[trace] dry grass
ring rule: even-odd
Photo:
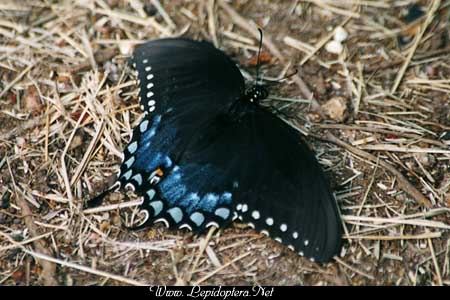
[[[416,1],[335,1],[327,0],[251,1],[198,0],[144,1],[150,4],[144,9],[142,0],[70,0],[64,1],[3,1],[0,10],[0,285],[62,284],[66,285],[185,284],[348,285],[450,285],[449,231],[450,199],[450,134],[444,133],[450,129],[450,82],[449,1],[418,1],[427,11],[423,17],[407,25],[403,20],[404,11]],[[302,259],[284,247],[240,224],[197,238],[184,231],[172,231],[156,226],[140,233],[122,229],[119,208],[128,220],[136,218],[133,196],[117,193],[110,196],[102,207],[83,212],[82,203],[109,185],[108,180],[119,168],[122,150],[142,113],[138,107],[136,85],[125,60],[135,45],[152,38],[183,35],[211,40],[236,60],[250,76],[254,70],[250,63],[257,50],[257,25],[265,29],[265,53],[272,58],[262,69],[266,77],[279,78],[296,67],[299,73],[273,91],[269,103],[286,113],[285,120],[313,138],[308,138],[330,176],[337,194],[345,231],[345,242],[341,255],[335,262],[322,266]],[[344,27],[349,36],[340,55],[329,54],[324,48],[338,26]],[[323,112],[322,105],[338,95],[345,100],[347,109],[341,120],[334,121]],[[399,38],[411,40],[408,44],[399,44]]]

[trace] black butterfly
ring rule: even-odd
[[[238,68],[225,54],[209,43],[180,38],[168,38],[150,41],[137,47],[131,60],[138,77],[140,101],[145,114],[141,122],[133,131],[132,139],[125,149],[123,160],[115,187],[130,187],[143,198],[141,209],[147,213],[147,220],[137,228],[142,228],[153,223],[162,222],[171,227],[186,228],[199,233],[211,226],[223,227],[237,218],[268,235],[300,254],[321,262],[328,261],[339,251],[341,243],[341,226],[335,200],[328,183],[313,153],[301,139],[299,133],[257,103],[269,95],[265,86],[256,84],[246,90],[244,80]]]

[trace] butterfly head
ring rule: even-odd
[[[261,100],[267,98],[269,93],[267,87],[263,85],[254,85],[246,91],[245,95],[245,99],[253,103],[258,103],[260,99]]]

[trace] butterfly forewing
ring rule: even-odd
[[[175,39],[164,39],[154,40],[140,45],[135,49],[132,59],[132,63],[138,74],[140,100],[145,112],[163,113],[170,107],[177,109],[182,109],[181,104],[193,106],[207,105],[210,109],[209,113],[213,114],[241,96],[245,87],[241,73],[234,63],[223,53],[207,42],[198,42],[188,39],[179,38]]]
[[[119,180],[122,186],[130,186],[144,197],[145,203],[149,202],[149,195],[154,196],[154,187],[161,177],[166,177],[175,166],[174,162],[186,146],[187,142],[209,118],[227,110],[229,106],[241,96],[244,90],[244,81],[240,72],[234,63],[223,53],[207,42],[198,42],[187,39],[178,38],[153,40],[137,47],[131,61],[137,72],[140,101],[146,115],[137,127],[133,131],[133,136],[124,151],[124,159],[121,166]],[[165,199],[161,215],[168,207]],[[159,203],[154,210],[160,211]],[[158,172],[163,174],[158,176]]]

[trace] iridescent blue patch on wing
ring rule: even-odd
[[[179,201],[179,205],[186,208],[187,212],[191,214],[192,210],[187,208],[195,207],[198,202],[199,204],[200,199],[201,199],[197,193],[190,193],[186,195],[185,195],[181,201]]]
[[[229,192],[225,192],[221,194],[209,193],[208,193],[202,197],[200,201],[196,206],[196,207],[208,212],[214,212],[215,209],[220,206],[224,206],[231,205],[232,199],[232,194]]]
[[[224,193],[220,196],[220,200],[219,203],[222,204],[231,204],[232,198],[232,194],[230,192],[226,192]]]
[[[147,172],[151,172],[160,167],[168,168],[172,167],[172,161],[168,155],[169,151],[173,147],[176,134],[176,130],[171,128],[165,127],[159,128],[161,121],[161,115],[156,115],[153,119],[152,125],[141,135],[138,149],[135,154],[136,159],[135,166],[136,168]],[[161,134],[155,136],[158,130]]]
[[[191,213],[199,209],[212,213],[220,205],[231,205],[232,198],[232,194],[227,191],[219,194],[215,193],[207,193],[203,195],[199,193],[200,186],[193,185],[197,183],[202,182],[206,185],[213,183],[214,180],[220,177],[219,171],[214,169],[210,166],[199,166],[192,164],[187,164],[183,166],[176,166],[171,170],[170,174],[161,181],[158,186],[163,197],[168,202],[170,206],[178,206],[183,208],[187,213]]]
[[[161,115],[156,115],[153,119],[152,125],[141,137],[141,147],[148,147],[150,144],[151,139],[155,136],[156,132],[161,121]]]
[[[159,183],[159,187],[162,194],[164,198],[168,201],[170,205],[177,205],[183,198],[188,192],[188,190],[186,186],[183,182],[181,178],[181,173],[178,169],[176,172],[173,168],[172,171],[163,181]]]
[[[206,211],[211,212],[218,206],[219,199],[219,195],[213,193],[209,193],[205,195],[204,195],[200,202],[199,201],[198,207],[201,208]]]
[[[169,156],[165,156],[165,160],[164,165],[165,168],[169,168],[172,167],[172,161]]]

